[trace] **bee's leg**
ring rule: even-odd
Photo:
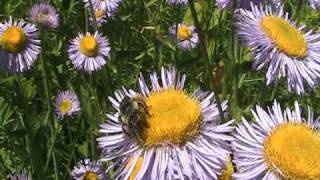
[[[148,117],[150,117],[146,114],[144,114],[142,115],[143,119],[142,117],[140,125],[142,128],[149,128],[150,127],[148,123]]]
[[[128,125],[122,125],[122,131],[127,135],[130,137],[130,133],[129,130]]]
[[[141,121],[137,122],[135,129],[137,130],[135,131],[137,139],[139,142],[143,142],[144,136],[144,132],[145,126],[144,128],[141,122]]]

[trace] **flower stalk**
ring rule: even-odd
[[[209,88],[213,91],[216,101],[219,114],[221,121],[224,121],[224,116],[221,105],[221,102],[216,90],[215,91],[214,82],[213,73],[212,69],[210,65],[210,61],[209,56],[207,51],[207,47],[206,47],[204,34],[200,26],[200,25],[197,14],[195,9],[194,2],[193,0],[188,0],[189,5],[194,23],[199,36],[201,49],[203,55],[205,59],[204,61],[203,61],[207,77],[211,83],[209,83]]]

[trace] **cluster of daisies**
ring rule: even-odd
[[[312,110],[308,108],[306,117],[302,115],[298,102],[295,102],[294,109],[282,109],[275,99],[273,105],[264,109],[258,105],[252,111],[253,118],[249,121],[242,117],[242,123],[234,126],[234,120],[223,121],[220,116],[213,92],[199,90],[189,93],[184,87],[186,76],[177,72],[175,68],[161,68],[160,76],[155,72],[151,74],[148,82],[141,74],[138,80],[140,91],[123,88],[115,92],[113,97],[108,97],[115,111],[107,114],[108,120],[100,126],[100,136],[96,139],[103,155],[99,161],[84,159],[77,164],[72,172],[72,178],[91,180],[106,179],[106,172],[111,172],[112,179],[246,179],[320,179],[320,137],[320,121],[314,118]],[[260,70],[268,66],[266,75],[268,84],[278,81],[282,77],[287,77],[289,91],[293,91],[300,95],[304,93],[306,84],[309,88],[316,88],[320,79],[320,36],[310,31],[304,32],[304,27],[297,27],[284,11],[280,1],[274,1],[269,5],[256,5],[252,3],[250,8],[240,8],[235,12],[237,33],[243,42],[252,50],[255,69]],[[41,50],[37,26],[23,21],[15,21],[11,19],[0,25],[0,67],[11,72],[20,72],[30,69]],[[107,38],[98,32],[81,34],[70,41],[68,53],[71,61],[76,69],[91,73],[103,67],[110,54],[110,47]],[[148,113],[146,126],[140,129],[135,129],[141,137],[139,140],[133,135],[124,130],[121,104],[126,97],[133,99],[138,97],[142,98]],[[117,9],[121,0],[85,0],[85,5],[92,14],[92,22],[100,26],[103,21],[99,17],[109,18]],[[169,33],[173,35],[181,49],[189,50],[196,47],[199,41],[195,27],[182,24],[178,24],[169,28]],[[66,116],[71,116],[80,111],[80,104],[76,95],[70,91],[59,92],[54,104],[57,116],[62,119]],[[39,28],[56,28],[58,24],[58,16],[54,8],[46,4],[34,5],[31,12],[33,22],[39,25]],[[216,0],[217,6],[223,8],[229,7],[229,1]],[[167,0],[168,4],[185,5],[188,1]],[[18,176],[10,176],[11,179],[29,179],[25,173]],[[227,101],[222,101],[221,106],[223,113],[227,114]],[[313,7],[317,7],[316,1],[309,1]],[[110,166],[105,170],[103,163]]]
[[[31,10],[31,19],[33,23],[29,23],[22,20],[15,21],[11,18],[3,23],[0,24],[0,34],[1,38],[0,45],[0,57],[6,61],[0,61],[0,69],[14,73],[26,71],[31,69],[41,52],[41,42],[39,38],[39,28],[56,29],[59,24],[59,18],[55,8],[48,4],[41,3],[33,6]],[[110,54],[110,47],[108,42],[108,38],[101,33],[97,31],[93,33],[87,32],[85,34],[79,33],[79,35],[70,41],[68,52],[70,60],[76,69],[91,73],[102,68],[105,64]],[[115,13],[118,7],[120,0],[94,0],[92,1],[84,0],[89,12],[91,10],[90,6],[94,12],[90,13],[96,17],[91,17],[92,23],[97,23],[100,27],[105,22],[107,17]],[[195,48],[198,43],[198,36],[193,25],[177,24],[169,28],[169,33],[174,36],[177,41],[178,45],[181,49],[190,49]],[[97,22],[92,22],[94,18]]]
[[[112,172],[112,179],[230,179],[291,179],[320,179],[320,150],[320,121],[314,118],[312,110],[308,108],[305,117],[296,101],[292,110],[288,108],[282,109],[279,103],[275,100],[273,105],[264,109],[258,105],[252,111],[252,118],[249,122],[246,118],[242,118],[242,123],[234,126],[234,120],[222,121],[212,92],[198,90],[189,93],[183,88],[187,76],[179,74],[174,68],[162,68],[160,76],[155,72],[150,75],[150,81],[146,81],[141,74],[138,80],[140,92],[124,88],[114,92],[114,96],[108,98],[112,104],[114,111],[107,114],[108,120],[100,126],[100,135],[97,140],[103,155],[99,161],[84,160],[75,166],[72,174],[74,179],[106,179],[106,172]],[[139,96],[143,97],[150,115],[147,120],[148,125],[141,129],[135,129],[143,136],[139,140],[135,137],[135,133],[129,134],[125,131],[121,119],[121,102],[127,97],[133,98]],[[221,103],[223,112],[227,114],[227,100]],[[102,166],[104,163],[109,165],[106,169]],[[147,82],[151,82],[150,86]]]

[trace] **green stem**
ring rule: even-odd
[[[59,173],[57,166],[55,154],[53,151],[52,156],[53,161],[55,176],[55,180],[59,180],[59,176],[58,171]]]
[[[300,18],[300,12],[302,8],[303,4],[303,1],[302,0],[298,0],[297,7],[296,5],[297,8],[295,13],[295,17],[297,20],[297,24],[299,24],[300,20],[299,16]]]
[[[23,92],[21,80],[19,74],[16,75],[17,80],[18,92],[17,94],[19,95],[22,102],[24,112],[22,117],[22,115],[20,115],[20,117],[21,123],[23,128],[26,129],[28,134],[27,135],[25,138],[26,143],[28,151],[30,158],[31,169],[32,173],[36,173],[40,170],[35,167],[38,167],[35,163],[33,148],[32,143],[33,130],[32,123],[28,117],[29,110],[27,102],[24,96],[21,92]]]
[[[96,119],[96,121],[94,121],[94,128],[96,127],[99,122],[100,124],[100,113],[101,115],[99,100],[97,91],[95,91],[95,83],[94,83],[92,75],[91,74],[89,75],[82,75],[82,77],[86,83],[85,82],[84,88],[89,90],[89,97],[90,101],[87,103],[89,103],[89,107],[93,107],[91,111],[90,110],[91,114],[88,115],[91,117],[95,117]],[[90,131],[86,137],[86,141],[89,142],[90,142],[89,150],[91,153],[92,158],[94,158],[96,153],[95,152],[95,145],[96,147],[95,140],[95,135],[93,130],[89,129],[88,130]],[[92,99],[93,96],[94,103],[95,104],[91,105]]]
[[[89,4],[89,8],[91,16],[93,20],[93,25],[94,31],[97,31],[98,29],[96,18],[95,13],[95,9],[94,11],[93,5],[91,0],[88,0]]]
[[[267,91],[268,93],[268,88],[266,84],[267,83],[267,79],[265,75],[264,77],[263,84],[261,85],[259,97],[259,101],[261,105],[264,105],[264,100],[266,99]]]
[[[205,59],[204,61],[204,65],[208,80],[210,81],[209,86],[209,88],[213,91],[216,101],[219,113],[220,118],[223,123],[224,121],[224,116],[222,108],[220,99],[215,89],[214,84],[213,72],[211,67],[210,66],[210,61],[205,42],[205,38],[200,26],[196,11],[195,9],[193,0],[188,0],[189,5],[196,28],[199,36],[201,48],[203,55]]]
[[[47,158],[45,165],[44,171],[45,173],[49,165],[51,158],[51,157],[53,154],[53,148],[55,144],[56,138],[56,134],[54,128],[55,127],[50,126],[51,134],[55,134],[54,135],[51,139],[51,143],[48,149]]]
[[[179,53],[180,51],[178,45],[178,40],[179,42],[178,37],[178,27],[180,20],[181,7],[179,4],[178,9],[178,10],[176,22],[175,34],[176,38],[175,36],[176,40],[176,44],[175,59],[175,66],[179,65],[178,64],[179,58]]]
[[[67,11],[67,18],[66,19],[68,20],[70,16],[71,12],[72,14],[73,5],[73,1],[75,0],[70,0],[69,7]]]
[[[94,159],[95,159],[95,141],[96,143],[95,137],[91,131],[90,136],[90,138],[91,144],[90,142],[91,146],[91,158]],[[90,130],[92,131],[94,130]]]
[[[90,82],[89,82],[91,89],[90,87],[91,93],[91,95],[94,96],[95,100],[95,104],[97,109],[96,109],[99,113],[100,116],[100,107],[98,98],[98,94],[96,90],[93,89],[97,89],[93,87],[95,87],[95,84],[91,73],[89,76],[89,78]]]
[[[232,25],[230,33],[231,39],[231,49],[230,47],[232,58],[232,76],[232,97],[231,106],[232,112],[234,116],[236,119],[240,119],[240,114],[238,110],[238,69],[238,59],[240,58],[240,54],[238,54],[238,48],[236,45],[237,41],[236,40],[234,28]],[[233,1],[232,10],[233,13],[236,7],[236,5],[234,1]],[[230,21],[233,21],[233,17],[232,15],[232,20]]]
[[[51,140],[50,145],[49,145],[46,158],[47,158],[44,167],[44,172],[46,172],[50,162],[54,147],[56,139],[56,133],[53,118],[52,105],[51,98],[50,100],[51,95],[49,86],[48,82],[48,75],[47,73],[48,71],[44,57],[43,51],[44,52],[46,48],[45,47],[46,37],[44,31],[43,32],[40,28],[40,38],[41,36],[43,47],[42,45],[42,50],[40,54],[40,60],[42,67],[42,72],[44,79],[43,78],[45,93],[47,103],[47,107],[48,111],[46,117],[44,121],[44,126],[48,125],[49,120],[50,121],[49,125],[51,136],[52,137]]]
[[[84,11],[85,15],[85,35],[88,31],[89,33],[89,21],[88,17],[89,19],[88,15],[88,11],[86,7],[85,9],[85,13]]]
[[[66,167],[70,167],[72,162],[73,162],[73,158],[75,160],[77,159],[73,157],[75,157],[75,153],[74,148],[71,153],[70,158],[68,158],[66,165]],[[64,179],[69,179],[67,178],[69,173],[68,171],[65,171],[64,174]]]
[[[65,129],[65,131],[67,131],[68,138],[70,141],[71,142],[78,142],[77,136],[73,137],[73,135],[71,131],[71,129]],[[71,162],[73,158],[75,160],[78,158],[76,158],[75,149],[72,149],[72,157],[70,156],[71,157],[70,160]],[[72,127],[72,126],[71,122],[67,120],[66,123],[66,127]],[[69,165],[66,167],[70,167]]]
[[[49,119],[52,119],[51,112],[51,107],[50,94],[48,82],[48,78],[46,64],[44,59],[43,54],[45,47],[44,45],[42,46],[42,50],[40,54],[40,60],[42,67],[42,71],[44,79],[43,78],[45,93],[47,103],[48,115],[45,120],[44,123],[46,126],[47,124]],[[43,42],[42,43],[44,44],[45,40],[45,35],[43,31],[41,29],[40,31],[40,35]]]
[[[92,75],[90,73],[89,79],[90,77],[90,81],[89,83],[90,87],[89,87],[91,95],[92,97],[93,95],[95,103],[96,108],[96,112],[95,115],[96,113],[97,122],[100,123],[100,107],[99,103],[98,94],[96,90],[93,90],[97,88],[94,88],[95,86]],[[91,130],[90,133],[91,149],[91,153],[93,159],[95,156],[95,137],[93,133],[95,131]]]
[[[25,141],[27,146],[27,148],[26,148],[29,154],[31,163],[31,175],[34,172],[35,172],[34,165],[32,157],[31,141],[30,134],[25,137]],[[20,115],[20,120],[23,128],[26,129],[27,129],[26,124],[26,122],[24,122],[24,117],[23,119],[22,115]],[[33,176],[29,176],[31,177]]]

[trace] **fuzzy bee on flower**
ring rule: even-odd
[[[120,106],[120,110],[119,121],[122,125],[122,128],[125,133],[129,136],[134,136],[134,138],[136,138],[138,142],[141,142],[143,138],[143,134],[141,130],[148,127],[148,125],[147,120],[150,115],[148,109],[148,107],[145,102],[144,98],[141,94],[137,94],[136,96],[131,97],[127,96],[121,101]]]
[[[204,92],[197,90],[192,93],[187,92],[184,86],[186,80],[186,76],[177,72],[175,68],[167,68],[161,67],[161,77],[156,72],[150,73],[150,80],[151,84],[149,87],[142,75],[137,79],[141,91],[136,92],[130,89],[123,88],[115,92],[109,99],[116,112],[107,113],[107,121],[100,125],[101,129],[99,129],[100,135],[97,140],[102,152],[101,162],[112,163],[112,167],[107,170],[112,171],[113,179],[182,179],[219,179],[225,175],[224,171],[230,174],[227,167],[227,162],[230,161],[231,148],[228,142],[233,141],[233,137],[229,134],[233,131],[232,120],[220,125],[219,113],[215,102],[214,93]],[[223,101],[221,105],[224,112],[226,112],[227,106],[227,101]]]

